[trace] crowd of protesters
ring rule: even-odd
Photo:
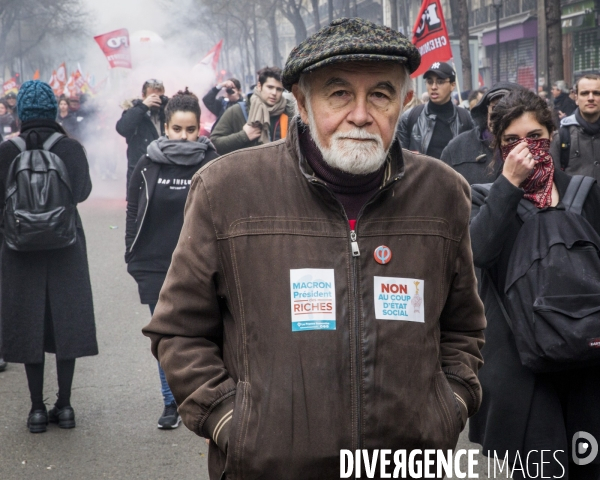
[[[584,74],[570,89],[563,80],[552,85],[552,98],[507,81],[456,98],[456,72],[448,62],[434,62],[423,75],[427,91],[417,99],[409,76],[420,63],[420,52],[401,34],[358,18],[335,21],[293,49],[283,70],[267,66],[258,72],[250,94],[244,94],[239,80],[231,76],[204,94],[202,103],[217,119],[205,137],[200,130],[201,101],[187,87],[168,99],[162,81],[150,78],[141,87],[141,98],[126,102],[115,129],[127,142],[127,207],[125,262],[153,319],[143,330],[153,343],[164,405],[157,428],[174,429],[182,423],[209,442],[209,470],[211,479],[269,472],[270,478],[332,478],[339,473],[339,448],[452,449],[470,417],[469,439],[513,460],[532,451],[562,451],[548,465],[546,475],[573,480],[600,479],[600,458],[585,466],[574,462],[572,437],[583,430],[600,440],[600,267],[600,84],[600,75]],[[0,261],[2,289],[0,343],[0,372],[8,362],[24,363],[32,402],[27,424],[31,433],[44,432],[49,421],[68,429],[76,426],[70,396],[76,357],[98,354],[84,232],[77,214],[76,242],[59,250],[19,251],[3,240]],[[80,143],[93,110],[85,107],[86,99],[56,98],[48,85],[35,80],[24,83],[18,95],[0,99],[0,132],[18,138],[0,143],[0,199],[14,183],[12,164],[30,150],[45,150],[62,159],[75,206],[92,191],[87,156]],[[55,406],[48,412],[43,402],[44,351],[56,354],[59,391]],[[566,245],[545,284],[522,287],[531,267],[545,261],[556,245]],[[405,305],[389,311],[381,299],[391,284],[405,294]],[[537,320],[535,333],[522,326],[519,305]],[[515,467],[513,478],[536,478]],[[317,321],[300,316],[318,309]]]

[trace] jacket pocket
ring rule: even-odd
[[[435,388],[438,411],[441,417],[441,421],[445,428],[446,438],[452,441],[452,445],[455,446],[462,427],[462,418],[459,406],[448,381],[444,373],[441,371],[436,374],[435,381]]]
[[[567,366],[571,364],[590,365],[600,364],[600,294],[589,294],[585,295],[574,295],[539,297],[533,304],[535,340],[545,358],[551,361]]]
[[[244,441],[247,415],[249,410],[250,394],[250,385],[246,382],[238,382],[236,388],[236,395],[228,446],[225,466],[223,474],[221,478],[243,478],[241,465],[243,456]],[[236,477],[236,471],[240,473]]]

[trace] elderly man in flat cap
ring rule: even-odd
[[[340,478],[342,450],[380,450],[453,449],[469,415],[476,413],[482,397],[477,372],[480,366],[485,318],[476,289],[469,235],[470,193],[466,182],[442,162],[402,150],[394,135],[402,107],[411,97],[410,75],[421,61],[416,48],[401,34],[361,19],[340,19],[313,35],[290,52],[282,83],[295,94],[301,114],[291,122],[287,139],[223,156],[198,172],[192,181],[183,228],[153,319],[143,332],[152,339],[152,350],[164,369],[186,427],[209,440],[209,478],[295,480]]]

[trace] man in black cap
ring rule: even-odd
[[[454,137],[473,128],[473,123],[469,112],[465,109],[456,107],[451,100],[451,96],[456,84],[456,74],[452,66],[444,62],[434,62],[424,75],[429,99],[427,104],[417,106],[405,112],[402,116],[399,128],[400,141],[403,147],[436,158],[440,158],[443,150]]]
[[[281,81],[295,95],[300,114],[292,120],[287,139],[221,156],[195,175],[187,201],[184,225],[152,322],[144,329],[164,370],[186,427],[209,440],[209,478],[307,480],[361,477],[350,458],[356,450],[404,450],[405,458],[418,449],[453,450],[468,416],[477,412],[482,398],[478,379],[485,318],[477,293],[469,236],[470,192],[465,180],[441,162],[402,150],[395,135],[402,108],[412,97],[410,75],[420,64],[419,52],[402,34],[359,18],[336,20],[294,48],[288,58]],[[432,466],[424,464],[427,477],[436,476],[435,459]],[[405,465],[401,473],[402,478],[410,475]]]
[[[519,85],[508,82],[500,82],[492,87],[471,110],[471,115],[475,123],[474,128],[455,137],[444,149],[441,155],[441,160],[465,177],[469,185],[494,182],[502,170],[502,162],[498,161],[492,163],[494,158],[494,150],[489,146],[493,137],[488,126],[489,118],[494,106],[506,95],[514,89],[524,88]]]

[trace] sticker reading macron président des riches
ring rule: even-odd
[[[336,307],[334,273],[334,269],[290,269],[291,313],[292,331],[323,330],[336,330]]]
[[[374,276],[374,291],[375,313],[377,320],[400,320],[424,323],[424,281],[420,279],[405,278],[383,277]]]

